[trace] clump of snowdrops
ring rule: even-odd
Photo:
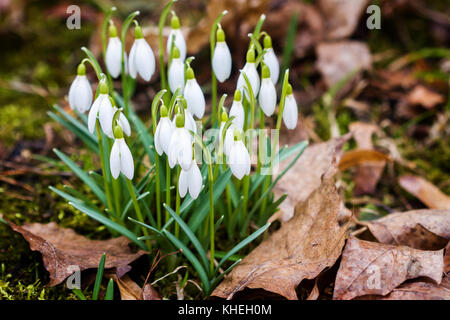
[[[261,17],[253,33],[249,35],[249,44],[244,67],[240,72],[230,109],[225,105],[226,93],[218,101],[217,82],[228,81],[232,70],[232,59],[220,21],[226,11],[218,16],[211,28],[210,41],[212,74],[211,81],[211,112],[205,116],[205,96],[195,77],[195,57],[185,57],[188,46],[180,29],[180,20],[171,9],[174,0],[165,6],[159,21],[159,66],[157,66],[153,50],[146,40],[138,20],[139,12],[133,12],[122,23],[120,34],[111,18],[116,8],[107,11],[101,30],[104,70],[89,49],[82,47],[86,57],[78,64],[77,73],[68,93],[68,100],[73,112],[69,114],[56,105],[50,116],[70,130],[82,141],[91,153],[100,157],[101,170],[87,172],[59,150],[53,151],[93,193],[87,195],[66,185],[62,190],[51,187],[54,192],[69,201],[71,205],[104,225],[114,236],[121,235],[126,236],[139,247],[150,252],[155,248],[168,252],[180,249],[182,254],[194,269],[206,297],[226,274],[241,261],[235,255],[268,229],[267,221],[285,198],[274,199],[272,190],[276,183],[291,167],[306,147],[306,142],[287,148],[278,146],[278,136],[283,121],[288,130],[297,126],[298,111],[289,80],[289,69],[282,75],[278,114],[275,115],[280,67],[269,35],[261,30],[265,16]],[[147,110],[152,122],[147,123],[140,119],[133,109],[132,98],[136,80],[140,78],[156,88],[154,73],[159,68],[161,90],[156,94]],[[92,67],[96,74],[97,88],[94,94],[86,74],[86,67]],[[134,34],[134,43],[128,52],[125,47],[125,38],[131,29]],[[165,46],[162,29],[170,18],[171,31]],[[288,157],[290,162],[282,172],[275,174],[275,167]],[[276,117],[276,128],[265,128],[265,117]],[[115,90],[114,82],[121,78],[121,90]]]

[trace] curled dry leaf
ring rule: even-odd
[[[412,175],[401,176],[398,180],[400,185],[406,190],[412,194],[425,204],[430,208],[435,209],[450,209],[450,197],[441,192],[438,188],[428,181],[418,176]]]
[[[80,271],[92,268],[97,268],[100,260],[103,253],[106,253],[105,269],[113,268],[122,269],[135,260],[147,252],[140,250],[134,254],[129,247],[130,240],[124,237],[122,237],[106,240],[91,240],[83,236],[77,234],[71,229],[62,228],[53,222],[46,224],[35,223],[18,226],[11,222],[7,221],[13,230],[22,234],[25,239],[29,242],[31,250],[38,251],[42,254],[44,265],[47,270],[50,274],[50,281],[48,286],[54,286],[60,283],[69,276],[74,273],[74,266],[78,266]]]
[[[388,294],[406,280],[422,277],[428,277],[440,285],[444,266],[443,259],[443,250],[433,251],[424,251],[411,248],[404,246],[395,246],[360,240],[351,236],[348,240],[344,250],[341,263],[337,275],[334,290],[333,298],[340,300],[348,300],[367,295],[379,295],[383,296]]]
[[[264,241],[237,265],[213,293],[213,296],[230,299],[239,291],[245,288],[260,289],[281,295],[289,299],[297,299],[296,288],[303,279],[314,279],[326,268],[333,265],[341,254],[345,239],[346,226],[340,226],[338,222],[338,215],[341,209],[341,201],[334,180],[336,168],[332,168],[324,174],[321,186],[316,189],[306,200],[297,204],[294,217]]]
[[[405,245],[413,248],[425,250],[435,250],[444,248],[450,239],[450,210],[415,210],[390,214],[382,218],[368,222],[359,222],[363,225],[366,225],[378,241],[385,244]]]
[[[111,276],[117,284],[121,295],[121,300],[161,300],[159,293],[149,284],[145,285],[144,290],[137,284],[127,275],[125,275],[119,278],[116,274],[111,275]]]
[[[326,42],[320,43],[316,48],[318,58],[317,67],[322,75],[327,86],[331,87],[353,71],[358,71],[371,68],[372,60],[371,54],[368,47],[365,43],[356,41],[346,41],[330,42],[331,43]]]
[[[320,187],[322,182],[321,177],[332,165],[334,161],[339,161],[344,144],[350,139],[351,135],[348,134],[339,138],[333,139],[325,143],[320,143],[309,145],[294,165],[289,171],[277,184],[274,189],[275,197],[278,198],[287,192],[287,197],[280,206],[280,211],[273,216],[270,221],[274,221],[281,216],[282,221],[287,221],[293,217],[295,205],[300,201],[305,201],[311,194],[315,190]],[[280,164],[280,172],[287,166],[290,160],[288,159]],[[295,186],[295,192],[292,192],[292,186]]]
[[[389,156],[381,152],[374,150],[362,149],[360,150],[352,150],[345,153],[341,158],[339,164],[339,169],[342,171],[354,166],[371,162],[392,161]]]

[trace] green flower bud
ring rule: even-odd
[[[216,33],[217,41],[218,42],[225,42],[225,34],[222,28],[219,28]]]
[[[109,92],[108,84],[107,83],[106,79],[102,79],[101,81],[100,79],[99,87],[100,85],[99,92],[101,94],[108,94]]]
[[[117,37],[117,29],[114,24],[111,23],[109,27],[109,35],[111,38],[116,37]]]
[[[264,65],[262,69],[262,77],[263,79],[270,78],[270,70],[267,65]]]
[[[168,111],[167,107],[163,104],[160,109],[161,118],[162,117],[168,117]]]
[[[77,75],[82,76],[86,75],[86,69],[84,63],[80,63],[77,68]]]
[[[185,117],[184,115],[179,113],[179,114],[176,115],[176,118],[175,123],[176,121],[176,126],[177,128],[181,128],[184,127],[185,121]]]
[[[179,59],[180,57],[180,52],[178,48],[174,45],[173,47],[172,54],[172,58],[175,59]]]
[[[255,52],[253,46],[247,51],[246,57],[246,61],[249,63],[254,63],[255,61]]]
[[[123,137],[123,132],[121,127],[117,125],[118,126],[115,126],[113,133],[114,134],[114,138],[117,139],[122,139]]]
[[[189,66],[186,72],[186,79],[189,80],[194,79],[195,77],[193,69],[190,67]]]
[[[226,112],[224,110],[221,115],[221,122],[226,122],[228,120],[228,116]]]
[[[293,90],[291,84],[288,83],[287,87],[286,94],[289,95],[293,93]]]
[[[237,89],[238,90],[235,90],[234,96],[234,100],[237,101],[241,101],[242,97],[241,90]]]
[[[270,36],[268,35],[267,34],[264,38],[264,48],[267,49],[272,48],[272,41]]]
[[[174,29],[179,29],[180,27],[180,21],[178,17],[174,14],[171,19],[171,28]]]
[[[143,34],[142,29],[139,25],[136,25],[134,31],[135,39],[139,39],[143,38]]]

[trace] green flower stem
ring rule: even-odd
[[[265,126],[265,115],[261,108],[260,109],[259,115],[260,129],[259,144],[257,160],[257,172],[259,173],[261,170],[261,160],[259,154],[262,151],[260,150],[265,150],[265,142],[266,144],[265,138],[265,134],[263,137],[262,133],[264,132]]]
[[[217,94],[217,82],[215,74],[213,69],[212,68],[212,64],[214,53],[216,42],[216,33],[218,25],[220,22],[223,16],[227,14],[229,12],[226,10],[222,11],[215,20],[211,28],[210,35],[210,48],[211,70],[212,92],[212,107],[211,122],[212,126],[216,120],[216,114]],[[220,115],[220,110],[219,113]]]
[[[179,216],[180,214],[180,200],[179,189],[179,185],[177,182],[176,193],[176,215]],[[174,234],[177,239],[179,238],[179,224],[177,223],[175,223],[175,229]],[[177,173],[177,181],[179,181],[179,177],[181,172],[181,168],[179,167],[178,166]]]
[[[171,202],[171,189],[170,191],[171,185],[171,169],[169,164],[168,157],[166,160],[166,203],[170,208]],[[170,217],[170,215],[167,211],[166,214],[165,222],[169,221]]]
[[[108,208],[112,214],[115,211],[113,206],[112,203],[111,197],[111,193],[107,179],[106,164],[105,159],[103,154],[102,145],[103,141],[102,140],[102,135],[100,127],[99,121],[97,118],[96,123],[96,128],[98,140],[100,158],[101,162],[102,170],[102,174],[104,182],[104,186],[106,194],[108,207]]]
[[[132,199],[133,204],[139,222],[144,223],[145,223],[143,217],[142,213],[137,200],[133,185],[132,184],[131,180],[127,179],[126,179],[129,192]],[[141,227],[144,237],[146,237],[146,239],[147,250],[151,252],[151,245],[150,241],[148,237],[149,235],[146,227]]]
[[[282,91],[277,118],[276,129],[278,133],[281,128],[282,115],[284,110],[285,102],[287,91],[289,76],[289,69],[287,69],[284,74],[282,89]],[[277,147],[277,140],[275,140],[273,145],[271,148],[271,159],[269,165],[272,166],[274,159]],[[262,192],[265,192],[269,186],[272,178],[272,174],[268,174],[264,182]],[[263,201],[261,205],[260,212],[261,216],[264,212],[266,207],[267,197],[264,197]]]
[[[159,53],[160,73],[161,81],[161,89],[164,89],[169,90],[166,75],[165,65],[164,58],[164,50],[163,33],[163,29],[166,23],[166,20],[172,6],[174,2],[178,1],[176,0],[170,0],[164,8],[160,16],[158,27],[159,28],[158,37],[159,45],[158,49]],[[164,101],[167,105],[168,101],[166,95],[164,98]]]
[[[102,71],[100,66],[97,60],[90,50],[88,48],[84,47],[82,47],[81,50],[86,54],[88,58],[83,59],[82,62],[82,63],[87,62],[89,62],[93,68],[95,72],[98,79],[99,80],[101,80],[102,76]]]

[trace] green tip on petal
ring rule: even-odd
[[[100,88],[99,89],[100,94],[108,94],[109,90],[108,85],[105,79],[102,79],[99,84]]]
[[[264,65],[262,69],[262,77],[263,79],[270,78],[270,70],[267,65]]]
[[[267,34],[264,38],[264,48],[267,49],[272,48],[272,41],[270,36],[268,35]]]
[[[179,29],[180,27],[180,21],[178,17],[179,16],[173,15],[171,19],[171,28],[174,29]]]
[[[167,107],[163,104],[160,109],[161,118],[162,117],[167,117],[168,115],[168,111]]]
[[[288,83],[287,88],[286,94],[289,95],[293,93],[293,90],[291,84],[289,84]]]
[[[224,110],[221,115],[221,122],[226,122],[228,120],[228,116],[226,112]]]
[[[143,34],[142,29],[139,25],[137,25],[134,30],[135,39],[139,39],[143,38]]]
[[[114,24],[111,23],[109,27],[109,35],[112,39],[112,37],[117,37],[117,29]]]
[[[193,69],[190,67],[189,66],[186,72],[186,79],[189,80],[194,79],[195,77]]]
[[[235,90],[234,96],[234,100],[237,101],[241,101],[242,97],[241,90],[237,89],[238,90]]]
[[[113,133],[114,134],[114,138],[117,139],[122,139],[123,137],[123,132],[121,127],[117,125],[118,126],[115,126]]]
[[[218,42],[225,42],[225,34],[222,28],[219,28],[216,33],[217,41]]]
[[[77,68],[77,75],[82,76],[86,75],[86,68],[84,64],[85,63],[80,63]]]
[[[237,141],[242,139],[242,136],[240,131],[236,129],[234,131],[234,140]]]
[[[173,48],[172,54],[172,58],[175,59],[179,59],[180,57],[180,53],[179,49],[175,46]]]
[[[250,63],[254,63],[255,61],[255,52],[252,46],[247,52],[246,59],[247,62]]]
[[[177,126],[175,127],[180,128],[184,127],[185,122],[185,118],[183,114],[177,114],[176,117],[176,121],[175,119],[176,125]]]

